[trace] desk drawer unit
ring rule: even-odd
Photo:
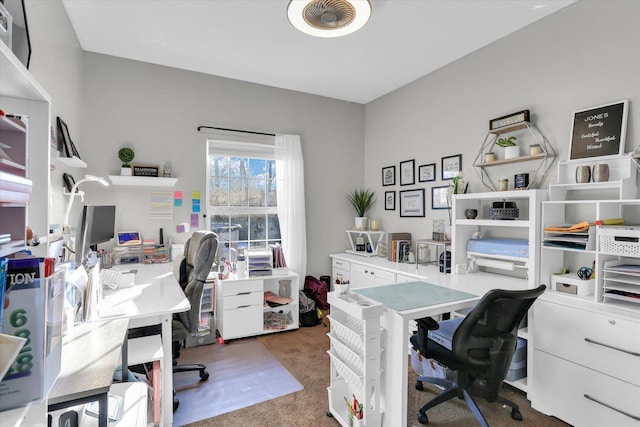
[[[545,352],[615,377],[627,382],[640,386],[640,341],[639,337],[640,323],[597,313],[539,300],[535,307],[535,347]]]
[[[263,327],[263,303],[264,299],[263,290],[263,280],[247,280],[245,281],[219,281],[219,295],[223,296],[217,299],[217,327],[223,339],[230,339],[255,335],[262,333]]]
[[[533,336],[534,349],[532,359],[532,388],[530,395],[533,408],[546,414],[556,416],[573,425],[584,427],[609,425],[614,426],[640,426],[640,341],[638,337],[640,323],[625,317],[612,315],[598,311],[594,304],[594,310],[585,309],[539,300],[534,307],[535,326]]]

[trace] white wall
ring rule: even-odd
[[[532,120],[549,140],[562,161],[568,158],[572,115],[574,111],[623,99],[629,99],[630,106],[627,136],[627,152],[639,144],[637,123],[640,118],[640,84],[640,59],[637,54],[640,50],[640,2],[620,1],[580,1],[552,15],[366,105],[365,112],[365,183],[378,193],[380,201],[369,216],[382,218],[383,228],[388,231],[411,231],[415,238],[431,238],[433,219],[448,219],[446,210],[431,210],[431,187],[446,185],[451,181],[441,181],[441,157],[462,154],[463,173],[471,179],[470,192],[485,191],[473,169],[472,164],[487,134],[489,120],[526,109],[531,110]],[[416,165],[436,163],[438,181],[407,186],[381,187],[381,168],[415,158]],[[414,189],[425,188],[426,218],[399,218],[399,211],[384,211],[383,191]],[[543,186],[556,180],[557,160]],[[513,171],[505,170],[505,175],[513,186]],[[416,52],[425,55],[429,52]]]
[[[32,51],[29,70],[51,97],[51,125],[55,128],[57,115],[61,117],[67,124],[76,144],[81,147],[83,142],[78,138],[81,109],[82,50],[61,1],[25,1]],[[51,223],[61,223],[67,198],[62,195],[62,173],[67,172],[79,177],[80,172],[70,169],[54,160],[50,163],[56,168],[50,173],[51,193],[49,198]],[[31,204],[30,215],[41,215],[44,207]],[[34,249],[39,256],[46,253],[44,245]],[[33,231],[42,237],[46,236],[48,230],[37,229]],[[34,198],[42,198],[37,194],[40,188],[34,188]],[[37,182],[33,186],[39,186]]]
[[[87,172],[101,176],[119,174],[121,164],[117,157],[117,150],[125,145],[133,147],[136,153],[134,163],[162,165],[169,161],[178,183],[175,188],[184,192],[183,207],[174,208],[174,221],[149,221],[150,190],[111,186],[105,189],[97,184],[86,187],[90,194],[86,201],[94,203],[117,203],[118,228],[140,230],[145,237],[157,239],[159,228],[163,227],[165,238],[184,243],[188,235],[175,233],[175,224],[189,221],[192,191],[199,191],[205,204],[205,144],[207,137],[220,136],[195,130],[201,125],[300,135],[304,157],[308,248],[308,274],[316,276],[330,273],[329,253],[343,251],[347,242],[344,230],[353,224],[353,215],[343,194],[362,182],[364,174],[363,157],[364,106],[357,104],[192,72],[91,53],[84,54],[83,108],[79,151],[89,165]]]

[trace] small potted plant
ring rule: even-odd
[[[135,155],[133,149],[127,147],[123,147],[118,152],[118,156],[122,163],[121,171],[121,175],[126,176],[131,176],[132,172],[130,162],[134,159]]]
[[[519,157],[519,147],[515,142],[517,138],[513,136],[507,138],[499,138],[495,144],[501,147],[505,148],[505,159],[510,159],[514,158]]]
[[[351,193],[347,193],[347,198],[356,211],[357,216],[355,218],[355,226],[357,230],[368,230],[368,220],[365,215],[375,201],[375,195],[373,191],[362,189],[356,189]]]

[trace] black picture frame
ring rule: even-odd
[[[395,210],[395,206],[396,192],[394,191],[386,191],[385,194],[385,210],[389,210],[391,211]]]
[[[32,53],[27,16],[24,0],[0,0],[3,5],[12,18],[12,22],[11,49],[14,54],[27,69],[29,69],[31,54]]]
[[[625,148],[628,108],[628,99],[573,112],[571,143],[569,153],[569,160],[578,160],[591,158],[624,154]]]
[[[61,150],[65,156],[70,158],[74,156],[80,158],[80,156],[76,148],[71,139],[68,128],[67,124],[59,117],[57,117],[58,139],[58,144]]]
[[[436,166],[435,162],[430,164],[420,165],[418,169],[418,182],[424,182],[435,181],[436,177]]]
[[[71,193],[72,188],[75,184],[75,180],[73,176],[67,173],[63,173],[63,182],[65,187],[67,191],[67,193]],[[77,188],[76,191],[78,191]]]
[[[400,176],[400,185],[402,186],[411,185],[415,184],[415,160],[409,160],[400,162],[399,172]]]
[[[431,191],[432,195],[431,200],[432,208],[433,210],[446,209],[450,208],[448,200],[449,195],[448,194],[449,186],[435,186],[437,187],[432,187]]]
[[[384,186],[388,186],[395,185],[395,172],[396,168],[394,164],[393,166],[383,167],[382,170],[382,185]]]
[[[459,172],[462,171],[462,154],[457,154],[457,155],[442,157],[441,160],[441,180],[451,180],[456,177]]]
[[[400,217],[425,217],[424,189],[414,189],[410,190],[400,191]]]

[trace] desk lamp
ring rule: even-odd
[[[67,206],[65,211],[63,223],[63,238],[65,246],[69,245],[68,244],[71,227],[69,224],[69,217],[70,213],[76,193],[76,191],[80,184],[91,181],[99,182],[105,186],[109,186],[109,184],[104,178],[96,176],[90,175],[85,175],[85,177],[77,182],[73,185],[70,191],[70,198]],[[84,198],[83,194],[81,197]]]

